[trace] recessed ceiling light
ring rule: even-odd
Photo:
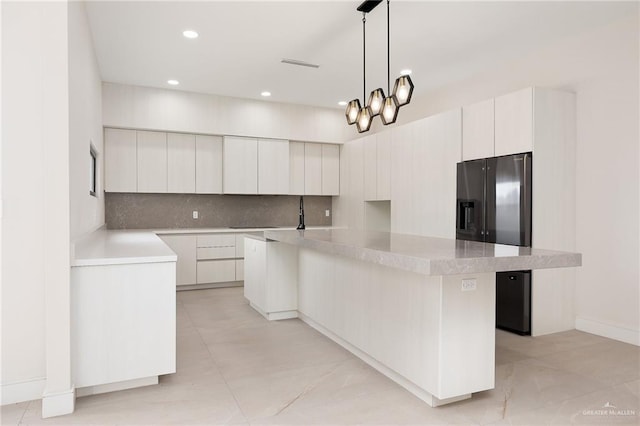
[[[347,104],[347,102],[345,101],[340,101],[339,100],[338,105],[342,106],[346,106]]]
[[[412,70],[410,69],[404,69],[400,71],[400,75],[410,75],[412,72]]]
[[[194,39],[198,37],[199,35],[196,31],[190,30],[186,30],[184,31],[183,32],[183,36],[190,39]]]
[[[262,93],[261,91],[261,96],[266,97],[267,97],[271,96],[271,92],[267,91],[263,91]]]
[[[179,81],[178,81],[174,79],[171,79],[166,82],[170,85],[174,85],[174,86],[179,84]]]

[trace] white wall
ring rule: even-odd
[[[342,110],[295,105],[267,101],[233,98],[172,90],[123,85],[111,83],[103,83],[103,121],[105,127],[115,127],[226,135],[273,138],[315,142],[340,143],[352,137],[352,129],[344,126],[344,114]]]
[[[571,37],[523,57],[515,62],[496,64],[495,68],[466,81],[412,99],[412,103],[401,110],[398,125],[441,112],[530,86],[546,87],[574,91],[577,96],[577,147],[576,234],[577,250],[583,254],[583,267],[577,268],[576,303],[576,328],[640,345],[639,202],[639,83],[639,27],[637,13],[613,24]]]
[[[92,38],[83,2],[70,2],[69,7],[69,96],[70,132],[70,210],[71,236],[72,240],[104,224],[103,160],[104,158],[102,120],[102,85],[99,70],[92,43]],[[89,194],[90,174],[89,151],[91,142],[98,153],[98,184],[95,198]]]
[[[43,120],[43,98],[46,93],[42,63],[45,50],[49,47],[43,24],[45,7],[16,3],[2,2],[2,132],[3,150],[2,167],[3,223],[2,248],[3,255],[2,282],[2,366],[1,377],[3,403],[12,399],[9,394],[14,388],[17,392],[27,386],[43,392],[46,373],[45,360],[45,318],[44,257],[45,246],[43,217],[45,212],[44,185],[44,143],[48,142]]]
[[[60,414],[72,407],[73,395],[70,371],[70,301],[69,297],[70,241],[72,234],[79,235],[104,222],[103,201],[88,198],[89,174],[89,139],[102,151],[100,83],[83,4],[60,2],[2,2],[2,179],[3,214],[2,219],[2,360],[1,383],[3,404],[43,397],[43,412],[45,416]]]

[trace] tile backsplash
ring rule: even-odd
[[[108,229],[192,228],[242,226],[297,226],[298,218],[299,196],[285,195],[220,195],[198,194],[152,194],[130,193],[105,193],[105,220]],[[307,226],[326,226],[332,224],[332,215],[326,218],[325,210],[332,210],[332,198],[328,196],[304,196],[305,222]],[[198,211],[198,219],[192,219],[193,211]]]

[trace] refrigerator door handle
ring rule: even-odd
[[[521,201],[523,208],[521,209],[522,223],[524,230],[524,237],[522,244],[531,248],[532,244],[531,240],[532,238],[532,209],[531,202],[532,198],[531,189],[532,184],[531,179],[532,168],[531,166],[532,158],[530,153],[525,153],[523,156],[523,181],[524,187],[522,193],[522,199]]]

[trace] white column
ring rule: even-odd
[[[71,413],[74,409],[75,391],[71,382],[70,327],[70,239],[69,134],[68,45],[68,2],[42,3],[43,71],[42,121],[43,125],[42,151],[45,159],[43,188],[45,210],[42,214],[45,232],[44,239],[45,312],[46,382],[42,403],[42,416],[49,417]]]

